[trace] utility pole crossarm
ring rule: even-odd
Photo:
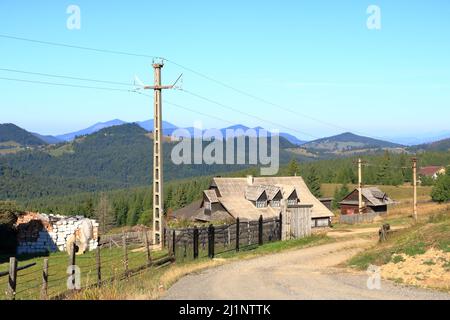
[[[172,85],[170,86],[145,86],[142,88],[147,89],[156,90],[169,89],[173,89],[174,86]]]

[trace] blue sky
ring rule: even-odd
[[[240,114],[178,91],[164,92],[164,98],[171,102],[211,115],[215,118],[193,113],[168,104],[164,105],[164,119],[180,126],[192,126],[195,121],[202,121],[205,127],[225,127],[231,122],[286,131],[305,139],[351,131],[376,137],[425,135],[430,132],[450,131],[450,2],[441,0],[427,1],[233,1],[176,1],[164,2],[142,1],[42,1],[2,0],[0,4],[0,34],[91,47],[162,56],[261,98],[297,112],[293,114],[227,89],[167,62],[163,71],[163,81],[168,84],[184,73],[183,88],[256,117]],[[13,122],[29,130],[45,134],[59,134],[84,128],[96,122],[119,118],[128,122],[152,118],[152,98],[126,92],[116,92],[38,85],[1,80],[0,123]],[[151,58],[99,53],[30,43],[0,37],[0,68],[132,83],[135,74],[146,82],[152,82]],[[115,87],[70,80],[57,79],[0,71],[0,77],[88,85]],[[70,30],[66,28],[67,8],[72,3],[81,8],[81,30]],[[368,5],[379,5],[381,12],[381,30],[369,30],[366,26]]]

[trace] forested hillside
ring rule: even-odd
[[[450,163],[450,152],[424,152],[416,155],[403,153],[401,154],[394,154],[387,152],[381,155],[362,155],[361,157],[365,163],[363,169],[363,183],[368,184],[395,185],[411,182],[412,176],[412,164],[411,160],[413,156],[418,156],[418,167],[434,165],[448,166]],[[349,157],[347,158],[340,158],[303,163],[297,163],[286,166],[280,171],[280,175],[292,175],[295,173],[302,176],[308,176],[312,170],[316,173],[321,183],[357,183],[357,167],[356,162],[359,157]]]
[[[102,191],[141,186],[150,186],[152,182],[153,149],[152,145],[151,134],[136,124],[126,124],[103,129],[96,133],[78,138],[72,142],[44,148],[33,149],[0,157],[0,165],[3,173],[0,177],[1,184],[0,191],[0,200],[22,199],[46,196],[58,196],[84,192]],[[164,177],[166,181],[198,176],[215,175],[245,169],[250,165],[223,165],[219,164],[209,165],[204,164],[196,165],[175,165],[170,158],[172,149],[176,144],[166,139],[164,143]],[[295,146],[281,137],[280,142],[281,151],[280,156],[281,163],[287,163],[293,155],[285,150]],[[300,155],[295,157],[300,161],[306,159]],[[205,147],[210,142],[203,142]],[[247,159],[249,153],[247,144]]]
[[[35,146],[44,145],[47,143],[32,134],[21,128],[13,124],[0,124],[0,143],[7,142],[15,142],[22,146]]]

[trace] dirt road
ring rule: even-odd
[[[249,260],[240,261],[204,271],[198,274],[189,275],[183,278],[170,288],[163,299],[188,299],[199,300],[222,299],[253,300],[304,299],[450,299],[450,295],[432,291],[394,285],[390,282],[382,281],[380,290],[368,290],[367,285],[368,274],[362,273],[350,273],[334,266],[345,261],[366,246],[371,244],[370,240],[356,239],[266,256]]]

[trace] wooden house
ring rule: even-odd
[[[388,212],[388,205],[396,203],[385,193],[376,187],[369,187],[367,188],[362,188],[363,209],[363,213],[375,212],[382,214]],[[356,189],[349,194],[340,202],[341,214],[344,215],[359,214],[359,191],[360,190]]]
[[[229,219],[234,219],[238,218],[242,221],[257,221],[261,215],[265,219],[278,218],[281,213],[301,205],[311,205],[311,227],[324,227],[329,226],[331,222],[331,218],[335,215],[312,194],[301,177],[255,177],[249,176],[246,178],[223,178],[219,177],[213,178],[209,189],[203,192],[203,199],[199,206],[189,214],[191,219],[206,222]],[[177,212],[173,213],[176,217]]]
[[[427,167],[423,167],[419,169],[419,176],[431,177],[432,179],[436,180],[439,176],[440,175],[445,175],[446,171],[446,168],[442,166],[429,166]]]

